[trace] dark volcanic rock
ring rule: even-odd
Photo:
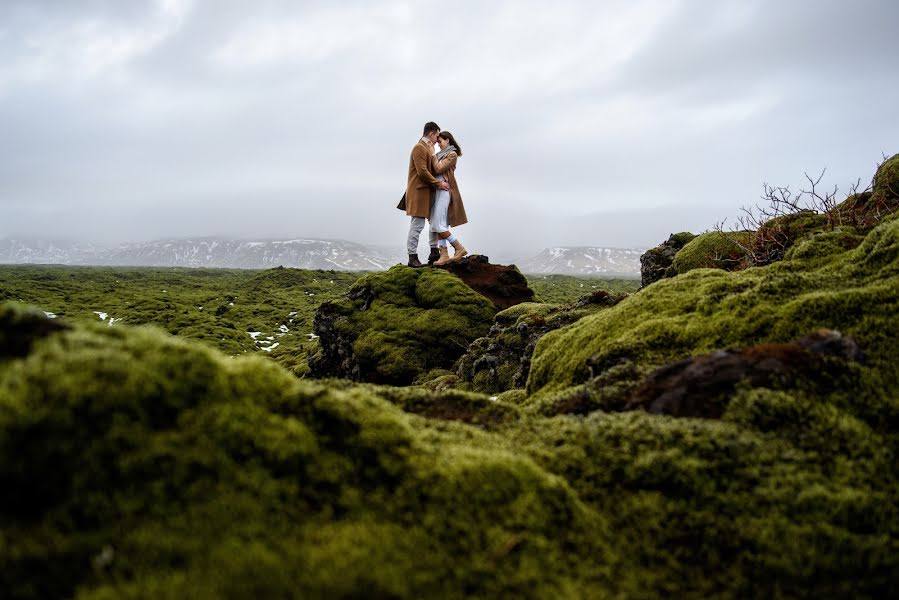
[[[789,343],[763,344],[740,349],[727,349],[683,360],[659,367],[646,376],[623,410],[643,409],[651,413],[685,417],[721,418],[738,383],[754,386],[802,387],[830,386],[834,378],[839,376],[846,361],[861,361],[863,356],[854,340],[832,330],[821,330],[809,336]]]
[[[58,331],[68,330],[69,326],[58,321],[47,317],[42,311],[35,309],[15,308],[14,304],[10,303],[0,306],[0,359],[7,358],[21,357],[27,355],[35,341]]]
[[[641,268],[641,286],[645,287],[661,279],[672,275],[670,268],[678,251],[682,248],[696,236],[688,231],[669,235],[668,240],[644,253],[640,258]]]
[[[548,332],[568,325],[599,310],[613,306],[625,298],[627,294],[612,294],[604,290],[598,290],[583,296],[570,305],[554,305],[535,303],[524,303],[498,313],[487,336],[475,340],[454,367],[458,376],[469,383],[472,389],[483,392],[492,393],[524,387],[530,370],[531,360],[537,342]]]
[[[474,290],[491,300],[499,311],[524,302],[532,302],[534,298],[534,292],[528,286],[527,280],[514,265],[498,265],[490,264],[488,257],[481,255],[473,255],[437,268],[446,270],[456,275]]]

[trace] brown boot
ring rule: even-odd
[[[441,266],[446,264],[452,261],[452,259],[449,255],[447,246],[441,246],[437,249],[439,250],[440,258],[432,264],[436,266]]]
[[[468,254],[467,250],[461,244],[457,238],[452,244],[454,249],[454,255],[452,260],[455,261],[460,259]]]
[[[440,256],[437,245],[430,248],[430,253],[428,257],[427,263],[430,267],[434,262],[440,258]]]
[[[423,266],[419,259],[417,254],[409,254],[409,258],[407,266],[414,268],[418,268]]]

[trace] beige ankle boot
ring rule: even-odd
[[[465,249],[457,238],[452,244],[454,249],[454,255],[452,260],[458,260],[467,255],[468,253],[466,249]]]
[[[441,266],[448,263],[452,260],[449,255],[447,246],[439,246],[438,250],[439,250],[440,257],[433,264],[436,266]]]

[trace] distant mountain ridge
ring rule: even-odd
[[[0,263],[64,264],[73,265],[189,267],[261,269],[281,266],[305,269],[344,270],[383,270],[398,262],[400,258],[383,249],[369,247],[341,240],[299,239],[285,240],[238,240],[219,238],[198,238],[194,239],[164,239],[147,242],[121,244],[113,247],[100,247],[91,244],[7,239],[0,240]]]
[[[45,264],[119,266],[191,267],[261,269],[283,266],[292,268],[355,271],[384,270],[407,259],[401,250],[376,246],[368,246],[343,240],[299,239],[282,240],[274,239],[240,240],[224,238],[203,237],[190,239],[169,238],[145,242],[126,243],[108,247],[88,243],[0,238],[0,264]],[[544,250],[535,257],[514,261],[522,273],[603,276],[639,276],[641,250],[593,247],[553,247]]]
[[[595,247],[553,247],[546,249],[538,255],[520,262],[518,266],[523,273],[540,274],[600,275],[640,276],[640,256],[645,250],[632,248],[628,249]]]

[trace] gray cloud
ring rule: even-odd
[[[899,19],[899,6],[891,2],[607,2],[456,2],[450,7],[438,2],[167,2],[7,2],[0,9],[0,235],[55,237],[115,241],[198,235],[339,237],[364,242],[401,245],[406,221],[393,206],[402,192],[409,151],[425,121],[433,119],[454,132],[466,151],[457,172],[472,222],[460,230],[468,247],[506,256],[534,255],[545,245],[649,246],[676,230],[702,230],[757,199],[762,182],[799,184],[804,172],[828,168],[827,182],[841,184],[870,177],[881,154],[898,152],[899,122],[893,116],[899,93],[891,64],[899,49],[892,27]]]

